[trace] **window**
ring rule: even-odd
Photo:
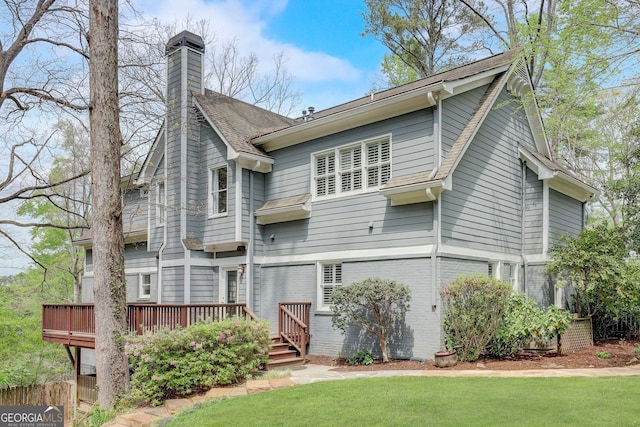
[[[391,176],[391,164],[390,141],[389,136],[379,139],[366,141],[356,144],[337,148],[331,151],[315,154],[313,158],[314,164],[313,176],[314,194],[316,198],[323,198],[347,193],[362,192],[368,189],[378,188],[388,182]]]
[[[214,168],[210,170],[209,189],[209,216],[220,216],[227,213],[228,181],[228,170],[226,165]]]
[[[330,296],[334,289],[342,284],[342,263],[331,263],[329,264],[320,264],[319,271],[319,284],[318,307],[319,310],[330,310]]]
[[[165,183],[166,182],[162,181],[157,183],[156,192],[156,216],[157,224],[161,225],[165,224],[166,220],[166,190]]]
[[[139,274],[139,299],[149,299],[151,295],[151,274]]]

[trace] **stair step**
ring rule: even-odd
[[[294,350],[283,350],[281,351],[273,351],[269,352],[269,360],[272,361],[277,361],[277,360],[293,358],[297,357],[297,352]]]
[[[283,367],[295,365],[300,365],[304,364],[305,360],[299,357],[292,357],[288,358],[274,360],[270,359],[266,366],[265,365],[265,370],[271,370]]]
[[[275,343],[270,346],[270,351],[275,351],[288,350],[290,346],[289,345],[288,343]]]

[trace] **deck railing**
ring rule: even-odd
[[[244,303],[236,304],[167,304],[135,303],[127,305],[127,316],[129,332],[138,334],[161,327],[173,328],[184,327],[204,319],[220,320],[225,318],[237,316],[244,317],[256,317],[246,307]],[[95,348],[95,321],[93,304],[44,304],[43,308],[42,333],[43,340],[73,346],[88,348]]]
[[[279,336],[297,349],[302,359],[306,358],[307,345],[310,341],[309,320],[311,303],[307,302],[288,302],[284,303],[279,303],[279,314],[278,319],[279,325]]]

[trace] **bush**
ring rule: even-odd
[[[356,326],[375,336],[378,340],[382,354],[383,362],[389,361],[387,344],[393,332],[394,326],[404,315],[409,306],[411,298],[411,291],[406,285],[390,280],[385,280],[377,278],[369,278],[363,281],[336,288],[331,295],[331,308],[335,315],[332,318],[333,328],[340,329],[344,334],[350,326]]]
[[[510,285],[494,278],[480,275],[473,276],[460,276],[451,284],[440,291],[445,310],[444,323],[445,346],[451,350],[456,349],[459,361],[474,361],[481,355],[490,341],[494,336],[508,308],[509,298],[512,291]]]
[[[350,365],[370,365],[374,362],[373,356],[371,352],[365,349],[363,349],[353,354],[346,362]]]
[[[629,319],[637,321],[640,317],[640,265],[635,257],[631,256],[627,247],[628,239],[624,229],[613,227],[607,224],[601,224],[581,231],[577,236],[564,235],[550,250],[552,261],[548,266],[547,271],[555,279],[557,287],[569,286],[573,294],[571,300],[571,309],[581,317],[589,317],[593,318],[594,339],[607,339],[609,326],[617,325],[620,319]]]
[[[494,357],[506,357],[515,355],[519,349],[532,340],[539,342],[544,342],[564,332],[571,324],[571,314],[554,306],[544,308],[536,306],[533,300],[520,293],[511,293],[507,310],[504,315],[503,319],[496,331],[494,336],[486,347],[487,354]]]
[[[241,382],[249,378],[258,371],[267,360],[270,341],[268,329],[264,323],[236,318],[217,322],[203,321],[182,329],[173,330],[161,329],[152,334],[129,338],[126,347],[133,373],[131,380],[131,398],[158,405],[167,399],[184,396],[219,385],[226,385]]]

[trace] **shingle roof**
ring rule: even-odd
[[[261,207],[256,210],[257,213],[270,210],[287,208],[302,205],[307,202],[310,198],[312,194],[307,193],[288,197],[278,199],[274,199],[266,201]]]
[[[446,179],[453,170],[473,138],[482,122],[497,99],[509,76],[509,72],[505,72],[500,75],[496,76],[483,95],[477,108],[469,120],[442,162],[433,180],[441,180]]]
[[[512,63],[516,60],[518,54],[518,50],[510,50],[505,52],[464,65],[399,86],[370,95],[365,96],[349,102],[323,110],[314,113],[314,118],[319,118],[323,117],[383,99],[391,97],[420,88],[432,85],[441,82],[449,82],[466,78],[493,69]]]
[[[204,95],[195,93],[194,98],[207,118],[222,134],[224,138],[236,152],[240,152],[265,156],[265,152],[251,144],[251,138],[262,133],[279,130],[295,124],[295,120],[207,89]]]

